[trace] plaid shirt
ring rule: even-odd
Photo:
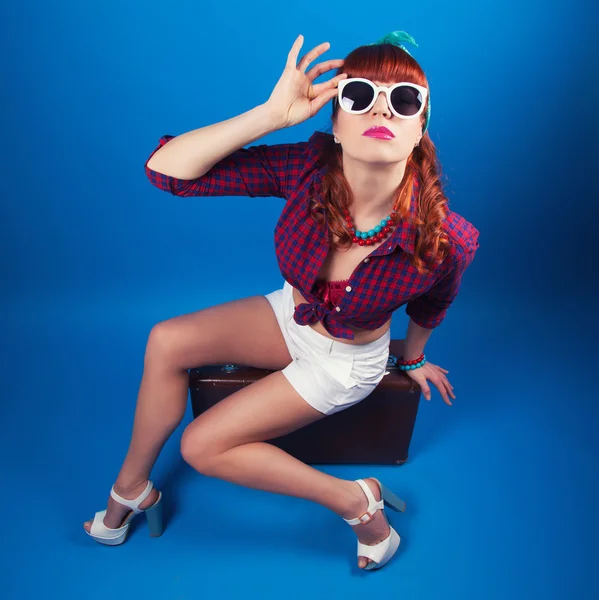
[[[337,338],[354,339],[352,327],[373,330],[383,325],[399,307],[406,305],[406,314],[419,326],[432,330],[442,322],[450,305],[458,293],[463,273],[473,259],[478,246],[478,229],[456,213],[450,210],[443,226],[450,240],[450,253],[446,259],[430,273],[422,275],[410,264],[410,255],[414,254],[417,230],[407,222],[399,223],[385,241],[358,264],[350,278],[343,298],[337,306],[326,305],[313,291],[313,286],[329,250],[326,224],[319,225],[309,214],[309,194],[318,192],[325,169],[318,160],[328,134],[316,131],[307,142],[272,145],[257,145],[239,149],[217,163],[204,176],[191,180],[184,180],[159,173],[145,166],[147,177],[154,186],[178,196],[225,196],[278,197],[286,200],[274,232],[276,255],[282,276],[309,301],[296,306],[294,318],[298,324],[305,325],[321,321],[328,332]],[[416,178],[410,211],[415,214],[418,200],[418,182]],[[174,136],[164,135],[148,159]]]

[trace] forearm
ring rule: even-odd
[[[419,357],[424,351],[425,346],[433,330],[424,328],[419,326],[410,317],[409,321],[404,346],[404,360],[413,360]]]
[[[179,135],[172,139],[155,153],[148,162],[148,168],[168,176],[186,180],[195,179],[205,174],[218,162],[233,152],[282,127],[265,103],[231,119],[210,125]]]

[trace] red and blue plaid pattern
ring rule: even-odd
[[[309,214],[309,198],[311,193],[318,193],[325,169],[319,159],[328,134],[316,131],[307,142],[271,145],[257,145],[239,149],[217,163],[204,176],[191,180],[184,180],[162,174],[145,167],[150,183],[176,196],[225,196],[278,197],[286,200],[274,232],[276,256],[283,277],[309,301],[296,307],[294,318],[298,324],[305,325],[321,321],[328,332],[337,338],[354,339],[351,327],[372,330],[383,325],[395,310],[406,304],[406,314],[421,327],[432,329],[440,324],[459,290],[463,273],[473,259],[479,245],[477,229],[457,213],[450,211],[443,226],[450,240],[450,255],[432,272],[421,276],[409,262],[414,252],[417,230],[407,222],[400,222],[389,237],[356,267],[350,278],[342,301],[335,307],[327,306],[312,290],[329,250],[326,223],[318,224]],[[410,211],[414,213],[417,207],[419,186],[416,178]],[[175,136],[166,135],[161,138],[158,146],[148,158]]]

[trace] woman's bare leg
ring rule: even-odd
[[[183,419],[188,397],[188,369],[207,364],[236,363],[274,370],[282,369],[292,361],[270,303],[264,296],[254,296],[208,308],[159,323],[150,332],[144,359],[144,369],[137,400],[132,436],[128,452],[115,483],[115,491],[127,500],[137,497],[145,488],[153,466],[166,441]],[[109,498],[104,525],[114,528],[120,525],[129,510]],[[140,507],[145,508],[156,501],[158,492],[154,490]],[[89,520],[85,525],[88,532],[92,524]]]
[[[345,518],[354,518],[366,512],[368,501],[358,484],[331,476],[306,465],[272,444],[262,442],[296,430],[324,416],[308,404],[291,385],[282,373],[275,372],[232,394],[196,418],[184,431],[181,442],[181,449],[184,459],[199,472],[245,486],[311,500],[328,508]],[[378,510],[372,522],[354,527],[359,539],[366,544],[377,544],[389,535],[388,524],[382,512]],[[380,491],[375,481],[366,480],[376,498],[380,500]],[[370,561],[362,556],[358,565],[364,568]]]

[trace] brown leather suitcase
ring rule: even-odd
[[[286,435],[269,441],[307,464],[403,464],[407,459],[421,394],[420,386],[397,367],[396,360],[403,352],[403,340],[392,340],[390,344],[390,354],[387,368],[389,372],[369,396],[357,404]],[[194,418],[227,396],[274,371],[238,365],[211,365],[189,370],[189,382],[192,410]]]

